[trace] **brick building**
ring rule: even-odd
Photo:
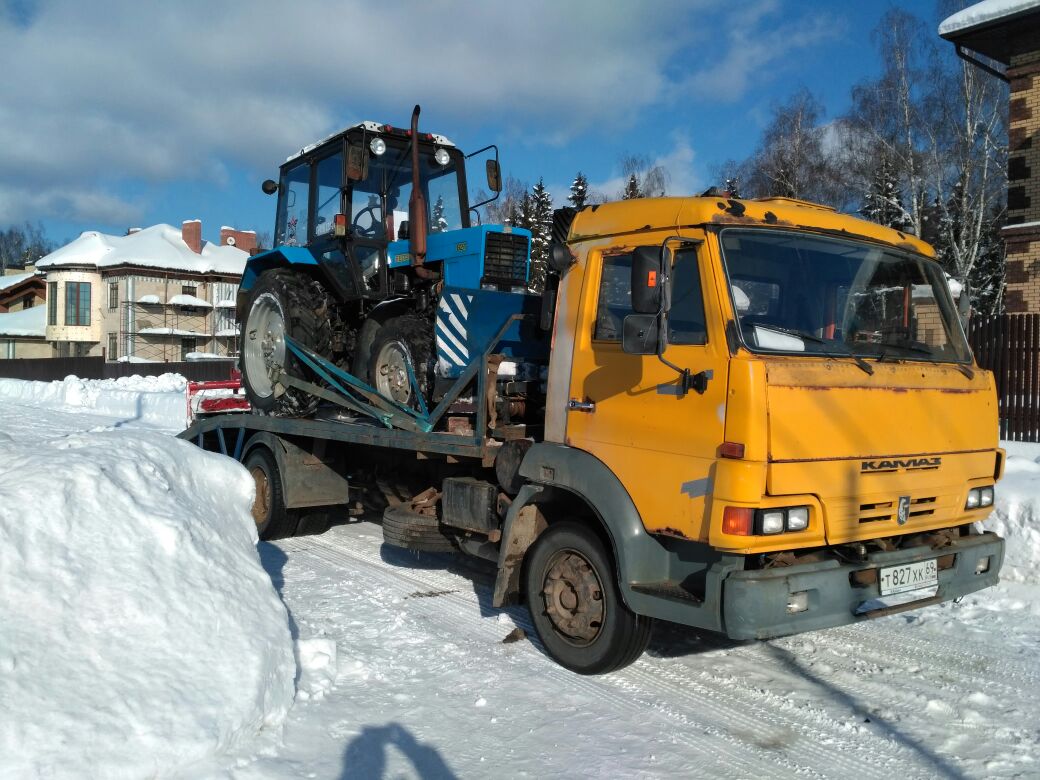
[[[37,268],[46,273],[47,295],[46,339],[54,356],[104,355],[110,360],[138,362],[168,362],[207,356],[228,357],[238,353],[238,332],[235,320],[235,298],[246,261],[256,242],[255,233],[222,227],[219,244],[202,241],[200,221],[185,221],[180,229],[162,224],[115,237],[90,231],[38,261]]]
[[[1007,253],[1005,303],[1008,313],[1040,312],[1040,136],[1040,0],[984,0],[951,16],[940,25],[939,34],[957,47],[958,54],[994,75],[1007,81],[1010,88],[1008,186],[1008,216],[1004,234]]]

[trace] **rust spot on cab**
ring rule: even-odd
[[[664,528],[653,531],[654,534],[668,536],[683,539],[689,539],[690,537],[681,530],[669,527]]]

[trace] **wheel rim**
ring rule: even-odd
[[[252,507],[252,513],[254,521],[258,529],[263,528],[269,518],[272,500],[271,483],[265,470],[259,466],[253,466],[250,471],[255,483],[255,495]]]
[[[401,404],[407,404],[412,398],[412,389],[408,374],[409,353],[407,348],[402,342],[394,340],[384,344],[377,355],[375,366],[375,385],[380,394]]]
[[[582,647],[592,644],[602,631],[605,615],[602,583],[595,569],[584,555],[573,549],[565,549],[554,554],[549,561],[545,571],[542,594],[545,611],[555,632],[572,645]]]
[[[243,366],[249,387],[257,396],[265,398],[274,394],[275,377],[285,370],[286,355],[285,336],[285,322],[280,303],[275,296],[265,292],[254,301],[247,318],[243,348]]]

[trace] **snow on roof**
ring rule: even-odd
[[[943,36],[992,23],[1000,20],[1035,8],[1040,9],[1040,0],[984,0],[960,11],[946,18],[939,26],[939,35]]]
[[[155,294],[148,294],[140,297],[137,302],[138,304],[154,305],[161,304],[161,300],[159,296]]]
[[[188,361],[209,360],[221,359],[226,360],[230,358],[227,356],[221,355],[214,353],[202,351],[194,351],[186,354],[184,358]]]
[[[35,276],[40,275],[35,272],[24,273],[5,276],[0,276],[0,291],[13,287]]]
[[[236,302],[231,299],[225,299],[218,301],[215,305],[216,308],[231,308],[233,309],[237,307]]]
[[[168,302],[170,305],[181,306],[196,307],[213,308],[209,302],[192,295],[180,294],[170,298]]]
[[[178,329],[170,327],[152,327],[139,329],[138,333],[142,335],[161,335],[172,336],[195,337],[208,338],[209,334],[194,331]]]
[[[238,328],[226,328],[217,331],[214,335],[217,337],[234,337],[239,335],[239,331]]]
[[[44,337],[46,329],[46,307],[41,305],[15,312],[5,313],[0,313],[0,336],[33,336]]]
[[[215,273],[238,275],[243,273],[248,253],[233,246],[204,242],[201,254],[196,254],[183,242],[181,229],[165,224],[158,224],[126,236],[112,236],[93,231],[86,231],[73,241],[49,254],[37,262],[37,269],[47,269],[74,266],[90,266],[100,268],[128,265],[196,273]]]
[[[297,152],[289,156],[285,162],[289,162],[306,154],[332,139],[354,129],[362,128],[370,132],[377,133],[383,132],[384,124],[366,120],[344,128],[302,148]],[[442,146],[456,146],[453,142],[445,136],[431,133],[433,142]],[[425,131],[420,130],[420,138],[424,135]]]

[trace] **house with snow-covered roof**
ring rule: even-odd
[[[171,362],[197,357],[231,357],[238,353],[235,299],[246,261],[256,245],[256,233],[221,227],[219,244],[203,241],[201,221],[189,220],[178,229],[165,224],[130,231],[123,237],[89,231],[38,261],[36,268],[46,274],[47,294],[46,338],[55,356],[105,355],[110,360],[137,362]]]

